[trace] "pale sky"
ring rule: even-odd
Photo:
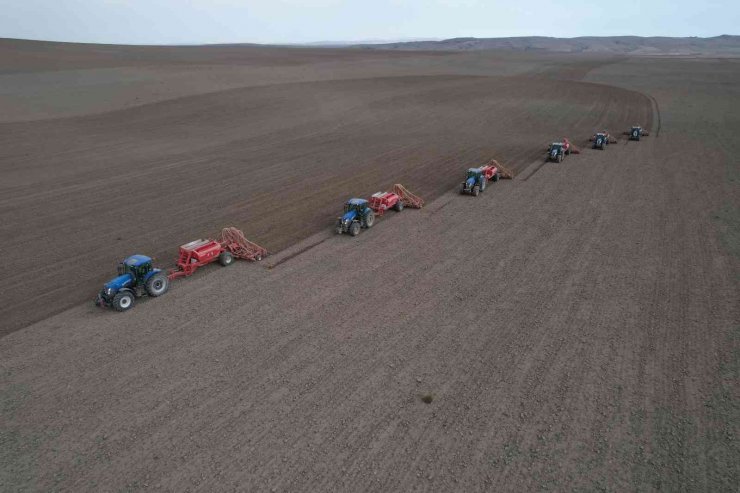
[[[102,43],[143,44],[254,43],[297,43],[325,41],[391,40],[413,38],[496,37],[540,35],[562,37],[624,35],[657,36],[714,36],[722,34],[738,34],[740,18],[740,0],[657,0],[563,1],[555,3],[542,0],[374,0],[370,1],[348,0],[0,0],[0,37]]]

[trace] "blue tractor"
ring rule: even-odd
[[[462,183],[461,194],[470,194],[476,197],[478,196],[480,192],[484,191],[487,183],[487,178],[482,168],[469,168],[466,173],[466,180]]]
[[[568,152],[565,147],[564,143],[560,142],[556,142],[551,144],[548,153],[548,160],[551,161],[561,163]]]
[[[142,255],[131,255],[118,265],[118,276],[105,284],[97,297],[95,304],[102,307],[111,306],[116,310],[122,312],[132,308],[136,298],[146,295],[156,297],[165,294],[169,288],[169,279],[166,273],[160,269],[152,267],[152,258]]]
[[[373,226],[375,217],[374,212],[370,207],[368,201],[364,199],[352,198],[345,204],[343,215],[337,219],[336,228],[337,234],[348,233],[353,236],[357,236],[362,228],[370,228]]]
[[[609,136],[604,133],[597,133],[593,138],[593,149],[599,149],[604,150],[609,143]]]

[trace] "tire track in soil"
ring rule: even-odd
[[[656,134],[655,133],[656,138],[660,136],[660,134],[662,126],[662,118],[660,109],[658,101],[656,100],[654,96],[651,95],[647,96],[651,99],[654,105],[656,116],[657,114],[657,125],[658,123]]]

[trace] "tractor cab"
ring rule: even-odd
[[[467,177],[468,179],[473,178],[477,179],[481,177],[482,171],[480,168],[469,168],[467,171]]]
[[[363,214],[368,207],[368,201],[364,199],[352,198],[345,204],[344,208],[344,212],[347,213],[353,211],[359,214]]]
[[[120,263],[118,265],[118,272],[119,276],[130,275],[132,279],[138,284],[142,284],[146,278],[147,274],[153,270],[152,259],[143,255],[134,255],[125,259]]]

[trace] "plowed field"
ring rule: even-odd
[[[465,168],[496,158],[517,171],[542,157],[547,143],[567,135],[581,145],[597,127],[625,128],[637,120],[649,126],[652,118],[651,100],[641,94],[600,84],[522,77],[443,76],[390,77],[264,85],[197,95],[86,116],[0,124],[0,170],[3,180],[0,202],[0,247],[8,264],[25,266],[8,273],[0,289],[2,332],[10,331],[91,298],[114,272],[115,261],[133,253],[149,254],[165,267],[173,264],[179,244],[215,233],[223,226],[235,225],[274,252],[331,225],[344,200],[352,196],[366,196],[400,182],[431,200],[461,180]]]
[[[615,59],[609,63],[557,55],[523,75],[401,75],[244,87],[83,116],[2,124],[0,222],[5,271],[1,294],[5,336],[0,339],[0,491],[735,491],[740,480],[740,192],[738,120],[740,65],[730,60]],[[239,262],[230,267],[208,266],[157,300],[143,299],[127,314],[96,309],[89,301],[120,255],[139,250],[169,260],[179,244],[218,229],[234,223],[278,253],[258,264]],[[332,234],[332,219],[344,198],[376,191],[399,180],[429,200],[424,209],[390,213],[356,238]],[[590,131],[607,126],[616,134],[635,122],[651,127],[652,136],[570,156],[561,164],[542,164],[547,141],[567,135],[583,146]],[[496,157],[522,172],[517,179],[495,183],[476,199],[456,192],[464,167]],[[418,59],[418,72],[506,66],[518,73],[526,63],[493,53]]]

